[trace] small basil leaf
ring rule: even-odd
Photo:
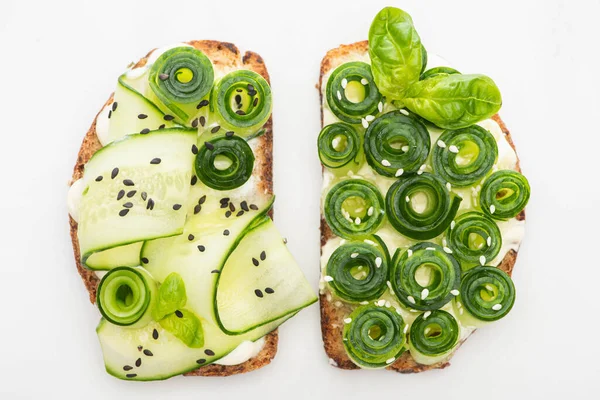
[[[444,74],[460,74],[460,72],[459,71],[455,69],[450,67],[441,66],[439,67],[435,67],[427,70],[421,74],[420,79],[421,80],[432,78],[432,77]]]
[[[204,346],[204,335],[202,325],[200,319],[192,312],[183,308],[182,310],[176,310],[176,312],[168,315],[159,321],[159,324],[166,330],[175,336],[190,348],[200,348]]]
[[[484,75],[441,74],[418,82],[411,86],[403,102],[404,106],[414,113],[439,127],[447,129],[456,129],[466,127],[488,118],[497,113],[502,104],[500,91],[492,79]]]
[[[168,275],[159,288],[158,293],[158,297],[156,305],[153,311],[153,317],[157,322],[167,315],[175,312],[176,310],[184,307],[187,301],[185,286],[184,282],[180,275],[176,273],[172,273]]]
[[[409,14],[397,8],[391,7],[386,7],[377,14],[370,28],[369,35],[369,54],[371,59],[372,71],[376,85],[381,93],[391,100],[403,98],[409,86],[418,80],[426,60],[425,52],[411,18]]]

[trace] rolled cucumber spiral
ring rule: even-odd
[[[501,170],[492,174],[484,183],[480,193],[480,202],[482,210],[493,218],[500,220],[504,220],[512,218],[518,215],[525,207],[529,200],[530,194],[530,187],[527,179],[520,173],[510,170]]]
[[[426,312],[418,316],[412,324],[410,330],[410,352],[412,357],[420,364],[430,365],[444,360],[452,351],[458,343],[460,335],[460,328],[455,318],[449,313],[443,310],[436,310]]]
[[[252,174],[255,159],[251,148],[245,140],[237,136],[222,136],[206,142],[201,148],[196,156],[195,167],[196,174],[203,183],[212,188],[218,190],[227,190],[234,189],[241,186],[249,179]]]
[[[144,268],[119,267],[111,270],[102,278],[97,291],[97,305],[104,318],[112,324],[134,328],[143,327],[152,320],[151,314],[156,302],[158,287],[156,282]]]
[[[352,169],[357,172],[361,162],[360,159],[362,142],[356,129],[350,125],[345,123],[334,123],[324,127],[319,135],[318,144],[319,157],[323,165],[328,168],[334,170],[345,169]]]
[[[343,331],[344,346],[351,360],[360,367],[373,369],[386,367],[395,361],[405,351],[407,339],[405,332],[405,323],[402,318],[394,309],[372,305],[365,305],[355,309],[346,320],[346,324]]]
[[[455,218],[455,226],[447,231],[448,247],[453,251],[453,255],[462,262],[466,264],[483,264],[494,259],[499,254],[502,244],[502,238],[500,230],[496,223],[484,214],[479,212],[473,211],[461,215]]]

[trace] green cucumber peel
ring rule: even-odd
[[[333,123],[324,127],[320,133],[318,139],[318,150],[321,163],[326,167],[333,170],[337,170],[343,167],[349,167],[343,170],[350,169],[357,171],[360,167],[362,150],[361,147],[362,140],[357,131],[353,126],[345,123]]]
[[[490,217],[497,220],[506,220],[515,217],[522,212],[529,200],[530,196],[530,186],[526,177],[516,171],[508,170],[501,170],[495,172],[485,180],[481,190],[479,199],[482,210]]]
[[[426,357],[433,357],[445,355],[452,351],[458,343],[460,335],[460,328],[455,318],[449,313],[443,310],[433,310],[419,315],[412,324],[410,330],[410,346],[411,354],[415,352]]]
[[[503,271],[496,267],[490,266],[478,266],[466,272],[462,280],[459,296],[457,300],[471,316],[480,321],[489,322],[499,320],[508,314],[514,305],[516,294],[514,284],[511,278]]]
[[[485,264],[491,261],[499,254],[502,244],[502,238],[500,230],[497,224],[490,218],[484,214],[476,211],[472,211],[462,214],[455,218],[455,223],[453,227],[447,231],[447,245],[452,250],[452,254],[460,261],[463,268],[480,264]]]

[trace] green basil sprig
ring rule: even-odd
[[[371,60],[372,72],[379,91],[389,99],[402,99],[410,86],[418,80],[423,68],[423,64],[426,60],[420,38],[413,24],[412,19],[409,14],[397,8],[391,7],[386,7],[377,14],[370,28],[369,35],[369,53]]]
[[[173,313],[177,310],[184,307],[187,301],[187,297],[184,282],[180,275],[176,273],[170,273],[160,286],[158,292],[158,297],[156,306],[153,312],[153,317],[157,322],[169,314]]]

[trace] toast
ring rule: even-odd
[[[190,41],[188,44],[203,52],[212,62],[216,69],[234,69],[242,68],[251,70],[261,75],[269,82],[269,76],[263,60],[258,54],[248,51],[242,55],[237,47],[231,43],[208,40]],[[183,375],[190,376],[226,376],[248,372],[258,369],[270,363],[277,351],[278,337],[277,329],[265,336],[266,341],[265,345],[258,355],[241,364],[228,366],[213,364],[201,367]],[[258,142],[255,148],[255,162],[252,174],[256,179],[256,189],[269,194],[273,194],[272,154],[273,142],[272,115],[264,126],[265,134],[256,139]],[[77,235],[77,223],[69,216],[70,230],[76,266],[87,290],[92,303],[96,303],[96,291],[100,280],[93,271],[86,269],[82,266]],[[73,172],[72,182],[82,177],[85,165],[96,151],[102,147],[96,133],[96,127],[97,115],[85,136],[82,143]],[[135,67],[144,66],[153,50],[136,63]],[[111,95],[104,106],[112,103],[114,95]],[[269,215],[272,219],[272,210]]]
[[[344,325],[343,319],[350,313],[350,308],[342,302],[337,306],[331,301],[331,297],[321,291],[320,296],[321,328],[325,351],[329,358],[332,365],[348,370],[359,369],[350,359],[346,353],[342,339],[342,333]],[[321,108],[321,128],[324,122],[323,109],[324,99],[323,94],[324,76],[343,63],[365,57],[368,52],[368,42],[366,40],[347,45],[342,45],[329,51],[321,61],[319,82],[317,86],[319,91]],[[449,364],[449,360],[431,365],[423,365],[415,362],[407,350],[395,361],[385,369],[403,373],[414,373],[428,370],[446,368]],[[498,266],[502,270],[511,275],[519,252],[511,249],[505,256]],[[320,230],[321,234],[320,242],[322,248],[328,240],[334,236],[321,214]],[[498,123],[508,143],[516,151],[511,135],[503,122],[497,114],[491,118]],[[520,220],[525,220],[525,211],[522,211],[516,218]],[[521,173],[518,156],[517,156],[516,170]]]

